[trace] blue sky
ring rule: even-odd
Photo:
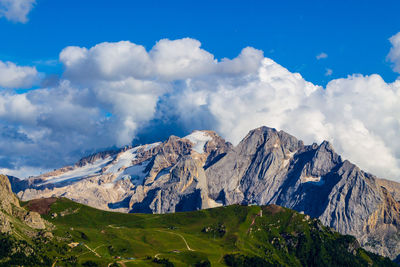
[[[350,74],[358,73],[365,74],[379,73],[387,82],[395,80],[397,76],[391,69],[386,57],[390,45],[388,38],[397,32],[400,26],[398,14],[400,7],[399,1],[272,1],[171,1],[87,0],[83,1],[73,0],[37,0],[35,7],[28,16],[30,20],[24,24],[0,19],[0,30],[3,41],[0,42],[0,60],[15,62],[22,65],[36,65],[39,71],[51,73],[61,73],[61,65],[49,66],[43,65],[57,59],[62,48],[71,45],[90,47],[101,42],[127,40],[144,45],[148,50],[159,40],[163,38],[175,39],[189,37],[200,40],[204,49],[214,54],[216,58],[234,57],[247,45],[264,51],[265,55],[273,59],[293,72],[300,72],[305,79],[317,84],[324,85],[332,78],[345,77]],[[329,57],[316,61],[316,55],[323,52]],[[329,77],[325,76],[327,69],[331,69],[333,74]]]
[[[323,0],[313,1],[219,1],[37,0],[0,0],[0,172],[21,177],[38,174],[73,163],[82,157],[105,149],[165,140],[170,135],[184,136],[194,130],[214,130],[228,141],[237,144],[250,130],[264,125],[288,132],[308,144],[328,140],[343,157],[355,163],[365,170],[382,177],[400,181],[400,34],[400,1],[327,1]]]

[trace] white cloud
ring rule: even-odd
[[[186,133],[196,129],[212,129],[236,144],[249,130],[264,125],[284,130],[309,143],[330,140],[338,152],[364,169],[382,177],[400,180],[400,141],[398,137],[400,130],[400,80],[393,83],[387,83],[378,75],[364,76],[356,75],[330,81],[325,89],[304,80],[300,74],[292,73],[272,60],[264,57],[262,51],[249,47],[242,50],[236,58],[218,60],[210,53],[202,49],[199,41],[187,38],[179,40],[160,40],[149,52],[142,46],[128,42],[102,43],[91,48],[67,47],[60,53],[60,61],[64,64],[65,72],[62,80],[58,86],[30,91],[24,94],[16,95],[4,92],[0,96],[0,167],[14,169],[36,166],[41,169],[55,168],[74,161],[85,152],[112,146],[129,144],[133,138],[164,138],[171,134]]]
[[[15,94],[11,95],[7,94],[3,94],[0,99],[0,117],[10,122],[20,122],[28,124],[33,123],[36,119],[36,108],[27,98],[27,94]]]
[[[201,44],[199,41],[188,38],[177,40],[173,40],[173,41],[166,39],[161,40],[154,46],[150,52],[150,54],[154,63],[156,75],[162,78],[169,80],[190,78],[214,72],[215,63],[213,55],[200,48]]]
[[[88,88],[93,96],[93,100],[96,104],[114,115],[114,127],[119,129],[115,135],[115,144],[119,146],[129,144],[136,133],[137,128],[152,118],[154,113],[159,96],[166,92],[168,84],[162,83],[156,81],[156,65],[144,47],[125,41],[114,43],[101,43],[89,49],[77,47],[67,47],[60,54],[60,60],[65,66],[65,71],[64,76],[70,80],[74,86]]]
[[[114,43],[101,43],[89,49],[78,47],[66,47],[60,54],[60,60],[66,68],[65,76],[72,80],[81,82],[86,81],[90,82],[94,80],[121,80],[129,77],[140,78],[146,78],[151,74],[152,68],[149,56],[143,46],[135,44],[125,41]]]
[[[396,72],[400,73],[400,32],[393,36],[389,39],[392,45],[392,47],[387,57],[388,61],[389,59],[393,64],[393,70]]]
[[[16,22],[26,23],[28,20],[27,16],[36,3],[36,0],[0,0],[0,18],[3,17],[11,21]]]
[[[264,56],[262,51],[255,49],[251,47],[245,47],[241,52],[238,57],[231,60],[226,58],[222,59],[222,62],[218,63],[218,67],[221,73],[227,73],[235,75],[240,74],[253,73],[257,71],[261,65],[262,60]]]
[[[11,62],[6,62],[0,61],[0,88],[30,88],[38,82],[39,78],[39,74],[35,67],[19,66]]]
[[[317,60],[324,59],[328,57],[328,54],[324,53],[326,52],[322,52],[316,56],[316,58]]]
[[[327,67],[325,74],[325,76],[331,76],[333,74],[333,70],[328,68]]]

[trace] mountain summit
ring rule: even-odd
[[[320,219],[322,223],[335,229],[341,233],[355,235],[365,249],[393,258],[400,254],[400,209],[398,184],[379,179],[372,175],[361,170],[355,165],[339,156],[329,142],[325,141],[320,144],[304,145],[304,143],[287,133],[266,127],[260,127],[249,132],[247,136],[235,147],[212,131],[196,131],[183,138],[171,136],[165,142],[125,148],[118,151],[107,151],[84,158],[77,163],[28,180],[11,179],[13,189],[23,201],[41,197],[61,196],[101,209],[127,212],[164,213],[202,209],[238,203],[263,205],[275,204],[291,208]]]

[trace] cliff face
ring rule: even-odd
[[[37,212],[27,211],[20,207],[19,201],[12,191],[11,189],[11,185],[7,176],[3,175],[0,175],[0,232],[5,233],[12,234],[15,230],[15,224],[24,225],[28,228],[20,227],[19,231],[20,230],[27,230],[29,233],[29,228],[36,229],[46,229],[46,223],[40,216]]]
[[[15,207],[19,207],[19,201],[12,191],[10,182],[9,181],[7,177],[8,176],[0,175],[0,209],[4,212],[9,213],[7,214],[12,214],[14,206]]]
[[[364,247],[372,251],[395,258],[400,252],[399,204],[385,187],[381,186],[382,181],[373,176],[364,172],[348,161],[343,161],[340,156],[336,154],[331,145],[326,141],[319,145],[304,146],[302,142],[283,132],[278,132],[273,129],[262,127],[249,133],[239,145],[231,151],[222,159],[206,171],[212,198],[217,198],[225,204],[239,203],[276,204],[291,208],[320,219],[324,225],[330,226],[340,232],[356,236]]]
[[[167,141],[89,157],[75,165],[60,169],[53,173],[23,181],[13,180],[13,188],[18,188],[18,196],[25,200],[41,197],[64,196],[76,201],[99,208],[130,212],[164,213],[208,208],[236,203],[265,205],[276,204],[290,208],[320,219],[322,223],[335,229],[341,233],[355,235],[365,248],[393,258],[400,254],[399,221],[398,184],[379,179],[370,174],[364,172],[348,161],[343,161],[335,151],[330,143],[325,141],[320,144],[304,145],[303,142],[284,132],[266,127],[262,127],[252,131],[235,147],[225,141],[215,133],[208,131],[197,131],[183,138],[171,136]]]

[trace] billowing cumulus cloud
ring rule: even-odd
[[[187,38],[178,40],[160,40],[149,51],[140,45],[125,41],[114,43],[101,43],[91,48],[67,47],[60,54],[60,60],[66,69],[58,86],[34,90],[18,95],[5,91],[0,94],[0,167],[20,174],[25,170],[55,168],[74,161],[86,153],[108,147],[125,145],[134,142],[146,142],[162,140],[171,134],[184,135],[195,129],[214,129],[228,140],[236,144],[252,129],[264,125],[284,130],[309,143],[330,140],[338,152],[364,169],[382,177],[400,180],[400,142],[396,136],[400,131],[400,80],[393,83],[387,83],[378,75],[365,76],[355,75],[346,78],[333,80],[324,88],[305,81],[299,73],[292,73],[269,58],[265,58],[262,51],[249,47],[243,49],[238,56],[232,59],[217,59],[210,53],[202,49],[199,41]]]
[[[4,17],[9,20],[15,22],[26,23],[28,20],[27,16],[36,3],[36,0],[0,0],[0,17]]]
[[[60,60],[66,68],[65,76],[75,81],[84,82],[91,82],[94,80],[109,80],[109,81],[125,79],[130,77],[135,78],[145,78],[151,75],[152,68],[149,56],[143,46],[134,44],[126,41],[122,41],[117,43],[101,43],[89,49],[78,47],[66,47],[60,54]]]
[[[0,61],[0,88],[29,88],[39,81],[39,74],[35,67],[19,66],[11,62],[6,62]]]
[[[155,69],[155,75],[166,80],[175,80],[193,78],[215,72],[215,63],[213,55],[200,48],[200,42],[196,40],[188,38],[183,38],[185,39],[171,41],[167,39],[160,40],[153,48],[150,53]]]

